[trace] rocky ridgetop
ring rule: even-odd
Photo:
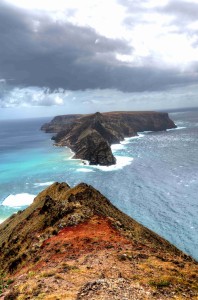
[[[131,137],[137,135],[138,132],[145,131],[158,131],[177,127],[169,117],[167,113],[151,112],[114,112],[102,113],[96,112],[98,113],[87,115],[65,115],[56,117],[49,123],[43,125],[41,129],[47,132],[53,132],[57,134],[53,138],[58,146],[66,146],[76,153],[74,157],[89,161],[90,164],[109,165],[115,164],[116,162],[115,158],[112,153],[110,145],[119,143],[126,137]]]
[[[79,184],[71,189],[67,183],[55,183],[39,194],[28,208],[12,216],[0,225],[0,264],[1,274],[8,276],[3,279],[11,285],[6,289],[0,299],[52,299],[84,300],[89,299],[137,299],[197,299],[197,279],[198,264],[190,257],[183,253],[164,239],[135,221],[115,207],[109,200],[91,186],[84,183]]]

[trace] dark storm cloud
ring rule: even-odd
[[[166,70],[143,66],[137,67],[130,66],[117,60],[115,56],[116,53],[125,54],[130,54],[132,50],[125,41],[106,38],[98,34],[90,28],[75,26],[68,23],[58,22],[54,22],[46,15],[35,14],[10,6],[4,2],[1,2],[0,7],[0,78],[8,80],[12,80],[12,84],[16,85],[31,86],[44,86],[53,89],[60,87],[73,90],[83,89],[106,88],[116,88],[125,91],[134,91],[157,90],[166,88],[173,84],[180,84],[192,80],[173,69]],[[126,6],[129,1],[125,1]]]
[[[1,4],[0,7],[0,38],[1,42],[0,53],[0,70],[2,78],[14,78],[16,84],[44,85],[57,86],[58,83],[69,87],[73,84],[74,76],[81,77],[83,74],[78,73],[78,71],[82,72],[81,67],[82,62],[91,59],[97,54],[104,55],[104,59],[106,54],[116,52],[125,53],[129,53],[130,49],[125,43],[119,40],[114,40],[108,39],[97,34],[89,28],[77,27],[67,23],[54,23],[49,18],[42,16],[28,15],[17,9]]]

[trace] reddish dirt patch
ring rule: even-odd
[[[70,227],[65,228],[60,231],[57,236],[55,236],[45,241],[43,245],[44,246],[50,242],[51,243],[62,241],[62,242],[70,241],[72,240],[75,244],[76,239],[81,240],[88,240],[99,239],[100,241],[107,242],[122,242],[129,243],[129,241],[120,234],[117,230],[113,228],[110,222],[107,218],[105,218],[98,216],[94,216],[94,217],[90,219],[86,222],[80,224],[76,226]]]
[[[75,259],[80,256],[97,250],[97,251],[105,249],[118,249],[122,247],[131,243],[131,242],[121,235],[118,230],[114,229],[110,223],[109,219],[98,216],[95,216],[88,221],[83,223],[76,226],[64,228],[58,234],[58,235],[48,239],[43,243],[41,253],[42,251],[42,263],[41,260],[38,266],[37,264],[37,268],[43,265],[43,262],[49,259],[55,261],[62,259]]]

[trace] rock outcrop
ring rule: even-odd
[[[100,113],[98,112],[91,115],[73,115],[57,116],[49,123],[43,125],[41,129],[47,132],[53,132],[57,133],[53,138],[58,146],[66,146],[75,152],[75,158],[79,158],[84,160],[88,160],[91,164],[107,165],[108,166],[116,163],[115,157],[113,156],[110,145],[119,143],[126,137],[131,137],[137,135],[138,132],[145,131],[159,131],[177,127],[169,117],[167,113],[149,112],[118,112]]]
[[[72,189],[65,183],[55,183],[39,194],[28,208],[12,216],[0,225],[0,256],[1,284],[3,288],[3,299],[42,299],[46,300],[53,299],[83,300],[144,299],[189,299],[193,300],[197,299],[197,284],[198,264],[190,257],[186,255],[158,235],[141,225],[118,209],[98,191],[83,182]],[[1,275],[6,274],[7,278]]]
[[[72,148],[75,152],[74,158],[78,158],[86,160],[92,165],[111,165],[116,163],[116,161],[113,155],[110,147],[106,140],[94,129],[88,129],[83,135],[83,136],[78,139]]]

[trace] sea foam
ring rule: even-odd
[[[94,172],[94,170],[86,168],[79,168],[75,171],[80,172],[86,172],[84,173],[89,172]]]
[[[50,182],[45,182],[41,183],[43,182],[39,183],[34,183],[34,186],[37,187],[49,186],[55,182],[51,181],[48,181]]]
[[[2,204],[3,206],[14,207],[20,207],[30,205],[33,201],[36,196],[37,195],[34,195],[26,193],[22,193],[20,194],[14,194],[16,195],[11,194],[4,200]]]
[[[116,164],[115,165],[107,166],[101,166],[97,165],[96,166],[94,165],[90,167],[95,168],[96,168],[103,171],[113,171],[121,169],[128,165],[130,165],[133,160],[133,158],[131,157],[119,156],[115,156],[116,160]]]
[[[124,139],[124,140],[120,142],[122,144],[120,145],[124,145],[128,144],[135,139],[138,139],[144,137],[145,134],[141,133],[137,133],[139,134],[136,136],[125,138]],[[143,132],[146,133],[150,133],[148,132]]]
[[[111,145],[111,147],[112,151],[116,151],[124,148],[124,145],[120,143],[121,144],[115,144]]]
[[[184,127],[181,126],[176,127],[178,128],[173,128],[165,130],[168,131],[177,130],[186,129],[187,127],[182,126]]]
[[[137,133],[139,134],[136,136],[126,138],[118,144],[112,144],[111,147],[112,152],[114,153],[118,150],[124,149],[126,144],[128,144],[135,139],[138,139],[143,137],[145,135],[141,133]]]

